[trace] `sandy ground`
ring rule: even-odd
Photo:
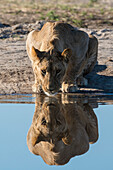
[[[44,22],[40,22],[35,19],[36,15],[28,23],[28,18],[31,14],[27,16],[27,12],[24,12],[23,17],[20,11],[20,18],[18,13],[16,17],[20,19],[14,19],[15,14],[12,18],[11,15],[12,5],[11,0],[8,6],[9,13],[4,13],[5,9],[3,4],[1,5],[2,13],[0,21],[0,94],[24,93],[33,93],[31,88],[34,81],[34,77],[30,62],[26,52],[25,45],[26,38],[29,31],[33,29],[40,29]],[[107,8],[104,17],[106,17],[108,12],[110,18],[107,23],[102,23],[103,19],[100,19],[100,25],[96,24],[98,20],[91,19],[93,16],[86,20],[88,24],[82,26],[82,30],[93,34],[97,37],[99,41],[99,45],[98,62],[94,69],[92,73],[87,76],[89,83],[88,88],[79,88],[83,91],[102,92],[113,92],[113,38],[112,19],[111,15],[112,11],[110,12]],[[112,7],[113,2],[109,1],[105,1],[109,7]],[[93,6],[92,10],[94,10],[98,13],[98,8]],[[90,11],[92,9],[88,7],[83,9]],[[81,26],[72,22],[71,24],[75,26]],[[7,21],[10,17],[9,23]],[[101,17],[103,12],[101,11]],[[99,16],[97,14],[97,19]],[[4,18],[8,16],[9,18]],[[44,21],[48,19],[46,18]],[[18,10],[17,8],[14,9]],[[91,20],[91,27],[90,25]],[[47,0],[46,3],[47,5]],[[96,12],[95,15],[96,17]]]

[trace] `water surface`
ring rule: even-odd
[[[63,169],[74,169],[81,170],[85,169],[100,170],[113,170],[113,135],[112,131],[113,127],[113,101],[109,98],[103,98],[95,97],[93,98],[85,97],[84,104],[88,103],[92,108],[97,118],[98,122],[98,131],[99,137],[97,141],[93,144],[89,144],[90,146],[88,151],[80,156],[76,156],[70,159],[70,160],[67,164],[60,166],[51,166],[46,164],[40,156],[37,156],[30,152],[27,145],[27,135],[28,131],[31,126],[34,113],[36,109],[36,97],[28,96],[13,96],[12,100],[8,95],[7,99],[6,97],[1,98],[0,111],[0,121],[1,119],[0,128],[0,135],[1,133],[0,142],[0,170],[18,170],[23,169],[27,170],[36,169],[54,169],[58,168]],[[76,104],[77,98],[72,99],[68,100],[63,98],[63,104],[71,103]],[[46,98],[45,102],[51,99]]]

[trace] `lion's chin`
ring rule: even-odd
[[[55,96],[58,92],[53,93],[45,92],[44,90],[44,93],[48,96]]]

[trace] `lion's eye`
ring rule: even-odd
[[[45,118],[43,118],[41,123],[42,125],[46,125],[46,121]]]
[[[61,69],[57,69],[56,72],[56,74],[59,74],[61,71]]]
[[[43,76],[45,76],[46,72],[46,70],[41,70]]]

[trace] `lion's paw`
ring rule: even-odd
[[[64,92],[69,93],[67,92],[72,93],[73,93],[77,91],[78,89],[77,85],[75,84],[71,84],[63,83],[62,86],[62,92],[66,93]]]

